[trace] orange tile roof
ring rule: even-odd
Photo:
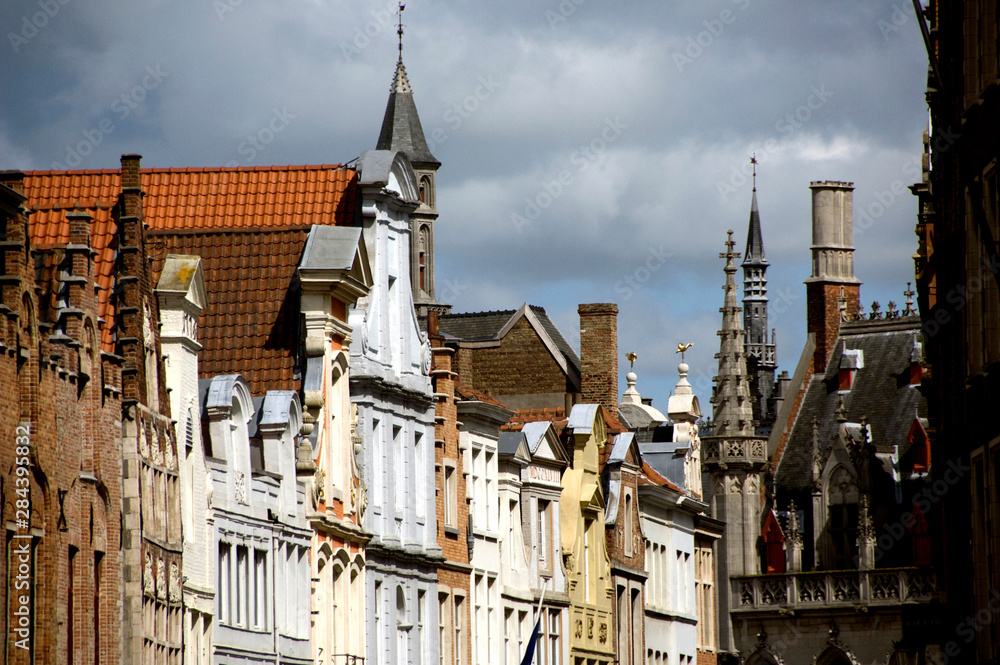
[[[260,395],[271,389],[297,390],[300,386],[296,374],[296,360],[300,346],[297,297],[290,290],[309,232],[309,227],[221,230],[189,233],[151,232],[147,240],[153,260],[154,281],[158,277],[167,253],[201,255],[209,302],[199,321],[199,340],[204,348],[199,356],[199,368],[202,378],[227,373],[239,373],[244,376],[253,394]]]
[[[508,422],[501,427],[501,430],[512,431],[519,431],[523,425],[529,422],[546,421],[552,421],[558,432],[566,423],[567,419],[564,408],[555,408],[521,409],[515,411],[515,413]]]
[[[321,224],[350,225],[354,223],[357,202],[357,172],[339,165],[158,169],[141,169],[144,221],[152,230],[281,227]],[[114,241],[117,229],[111,214],[121,191],[121,174],[119,170],[81,170],[77,171],[30,171],[25,174],[26,205],[33,211],[30,218],[31,244],[39,249],[68,243],[69,226],[64,213],[75,209],[88,211],[94,218],[90,243],[98,253],[95,262],[95,280],[98,286],[98,314],[106,324],[102,329],[102,349],[114,351],[114,317],[110,304],[115,256]],[[190,253],[201,254],[197,247]]]

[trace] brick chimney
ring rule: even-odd
[[[599,303],[597,304],[581,304],[578,308],[580,319],[581,380],[582,404],[602,404],[616,416],[618,412],[618,363],[617,322],[618,306],[613,303]]]
[[[843,314],[852,319],[858,312],[861,282],[853,274],[853,183],[834,181],[816,181],[809,184],[812,191],[812,275],[805,282],[807,289],[807,332],[815,335],[815,345],[811,373],[823,373],[836,341]]]

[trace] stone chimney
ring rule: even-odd
[[[816,181],[809,184],[812,191],[812,274],[805,282],[807,289],[807,332],[815,336],[815,345],[811,373],[822,373],[832,352],[842,317],[852,318],[858,313],[861,282],[853,274],[853,183],[834,181]]]
[[[582,403],[603,405],[617,417],[618,409],[618,382],[617,305],[613,303],[601,303],[597,304],[582,304],[577,308],[580,317],[581,383]]]

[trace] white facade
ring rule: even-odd
[[[548,422],[532,422],[524,425],[520,432],[503,432],[500,438],[499,496],[501,545],[500,549],[501,597],[503,612],[503,631],[502,658],[492,662],[514,665],[520,663],[538,615],[539,601],[543,600],[534,662],[539,665],[557,665],[569,662],[569,596],[560,540],[560,520],[561,476],[568,463],[568,456],[552,424]]]
[[[184,543],[182,565],[184,608],[185,665],[207,665],[212,662],[212,633],[215,610],[215,562],[214,519],[210,510],[210,486],[203,447],[198,382],[198,354],[202,348],[197,335],[198,319],[207,302],[201,259],[196,256],[167,255],[156,290],[160,306],[161,348],[164,357],[165,379],[170,392],[170,405],[178,440],[182,527]]]
[[[437,566],[442,554],[436,540],[434,469],[434,399],[429,378],[430,348],[417,323],[410,282],[410,213],[419,205],[414,172],[404,154],[391,151],[368,151],[361,156],[358,167],[363,219],[363,237],[372,265],[372,288],[349,315],[353,332],[350,350],[351,398],[357,407],[363,451],[359,455],[367,501],[363,527],[372,535],[366,552],[366,626],[366,665],[394,663],[430,664],[438,662]]]
[[[204,393],[203,416],[208,422],[211,455],[207,460],[212,482],[211,507],[214,516],[217,559],[214,664],[274,663],[280,654],[281,663],[311,663],[310,582],[309,549],[312,534],[305,516],[305,489],[296,477],[296,445],[302,425],[302,411],[297,393],[290,391],[272,391],[254,401],[241,375],[224,375],[200,381]]]

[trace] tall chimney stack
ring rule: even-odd
[[[586,404],[599,404],[604,406],[617,417],[618,387],[617,305],[613,303],[579,304],[581,348],[581,382],[582,402]]]
[[[811,374],[824,372],[838,334],[843,314],[852,319],[857,314],[860,301],[860,281],[853,274],[853,183],[834,181],[816,181],[809,184],[812,191],[812,274],[805,282],[807,289],[807,332],[816,336]]]

